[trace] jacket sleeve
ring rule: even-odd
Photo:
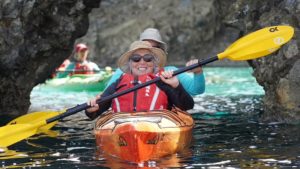
[[[97,64],[93,62],[89,61],[89,63],[92,67],[94,72],[95,71],[100,71],[101,70]]]
[[[185,72],[187,73],[183,74],[184,76],[177,77],[182,85],[190,95],[194,96],[196,95],[203,94],[205,90],[205,78],[203,73],[199,74],[189,73]]]
[[[115,82],[122,76],[123,72],[122,73],[121,69],[117,68],[119,69],[115,69],[117,70],[115,71],[107,84],[107,86],[109,86]]]
[[[112,102],[112,100],[109,100],[100,104],[99,105],[99,110],[95,112],[90,112],[90,113],[86,111],[85,112],[86,115],[92,120],[96,118],[104,112],[108,110],[111,106]],[[117,82],[113,83],[102,93],[101,98],[104,98],[114,93],[115,93],[116,85],[117,87]]]
[[[188,72],[183,72],[185,73],[182,73],[177,76],[179,81],[182,85],[185,90],[191,95],[193,96],[198,95],[204,93],[205,89],[205,78],[203,73],[197,74],[192,73]],[[172,66],[168,66],[163,69],[168,70],[172,70],[174,71],[178,69],[177,67]]]
[[[180,83],[179,84],[176,88],[173,88],[167,84],[164,83],[160,81],[158,83],[157,81],[157,86],[166,93],[168,97],[168,101],[170,106],[175,106],[185,111],[186,110],[193,109],[194,105],[194,101],[192,97],[188,94]]]

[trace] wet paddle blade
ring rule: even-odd
[[[35,113],[30,113],[19,117],[13,120],[7,124],[7,125],[0,128],[0,147],[6,147],[31,136],[37,134],[44,132],[46,132],[51,128],[58,122],[56,121],[48,124],[47,125],[46,120],[50,118],[58,115],[62,113],[60,112],[33,112]]]
[[[9,122],[7,125],[14,124],[33,124],[39,121],[43,121],[55,116],[56,116],[62,113],[63,112],[46,111],[44,112],[35,112],[24,115],[17,118]],[[57,122],[58,121],[51,123],[50,123],[38,129],[38,133],[43,132],[45,132],[54,126]]]
[[[45,125],[45,123],[42,122],[38,123],[34,124],[36,125],[28,124],[23,124],[7,125],[3,127],[0,128],[0,147],[6,147],[11,145],[24,139],[36,134],[39,127]]]
[[[294,34],[294,30],[293,27],[289,26],[271,26],[273,27],[268,27],[249,34],[241,38],[234,43],[230,46],[223,52],[219,54],[218,55],[219,60],[225,58],[227,58],[231,60],[240,61],[255,59],[261,57],[268,55],[274,52],[279,49],[282,45],[288,42],[292,38]]]

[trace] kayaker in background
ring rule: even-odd
[[[58,78],[65,77],[69,75],[78,74],[92,74],[96,73],[100,71],[100,69],[97,64],[88,60],[87,59],[89,52],[88,48],[85,44],[81,43],[80,43],[75,46],[75,53],[74,57],[75,61],[68,64],[64,71],[60,71],[57,75]]]
[[[67,67],[68,67],[71,62],[70,59],[65,59],[63,63],[61,64],[59,68],[57,68],[57,71],[65,71]]]
[[[65,77],[68,75],[64,72],[66,72],[66,69],[71,62],[69,58],[67,59],[65,59],[63,63],[57,68],[56,67],[55,74],[54,72],[51,76],[51,78],[60,78]]]
[[[183,73],[177,76],[180,82],[188,93],[193,96],[196,95],[204,93],[205,89],[205,80],[202,69],[203,68],[199,67],[194,69],[189,72]],[[146,28],[140,35],[140,40],[143,41],[147,41],[151,43],[152,47],[160,48],[161,49],[167,54],[167,44],[164,42],[162,40],[159,30],[158,30],[154,28]],[[109,82],[107,86],[108,86],[114,82],[124,73],[119,69],[116,69],[116,70]],[[167,66],[163,68],[166,70],[172,70],[174,71],[178,69],[177,67],[173,66]],[[186,65],[187,66],[197,63],[199,61],[196,59],[194,59],[187,62]]]
[[[125,73],[107,88],[104,92],[88,102],[92,107],[86,110],[86,114],[90,119],[94,119],[111,107],[114,112],[125,112],[140,111],[161,110],[166,109],[171,110],[173,106],[184,110],[192,109],[194,105],[193,98],[187,93],[178,80],[176,76],[172,77],[173,71],[164,71],[163,68],[166,62],[167,57],[164,51],[158,48],[152,47],[150,43],[145,41],[136,41],[131,44],[130,49],[119,58],[118,63],[119,68]],[[146,82],[160,75],[162,81],[150,85],[136,91],[124,95],[114,99],[112,101],[104,103],[99,106],[96,102],[101,97],[105,97],[117,92],[119,92],[134,87],[134,85]]]

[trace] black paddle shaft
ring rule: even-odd
[[[101,98],[96,102],[99,104],[109,101],[115,98],[126,94],[131,92],[142,88],[157,82],[161,80],[160,76],[155,78],[142,84],[139,84],[129,89],[119,92],[118,92],[106,97]],[[64,118],[84,110],[90,107],[87,103],[83,103],[85,104],[78,105],[72,108],[67,109],[66,112],[46,120],[46,122],[47,124]],[[175,76],[182,73],[193,69],[198,67],[209,63],[215,61],[219,59],[217,58],[219,57],[216,56],[212,57],[189,66],[184,67],[177,70],[173,72],[173,76]]]

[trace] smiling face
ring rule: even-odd
[[[155,72],[154,71],[154,60],[147,62],[143,59],[141,59],[137,62],[130,59],[129,58],[129,62],[131,70],[132,75],[137,76],[146,74]],[[131,55],[136,55],[145,56],[147,54],[153,55],[149,50],[145,49],[138,49]]]

